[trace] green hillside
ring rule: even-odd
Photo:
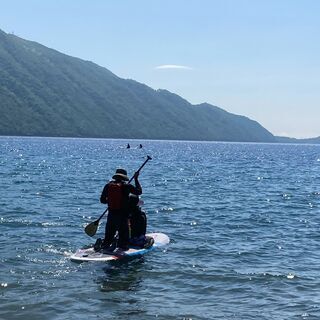
[[[217,107],[208,104],[192,105],[182,98],[165,90],[155,90],[145,85],[132,80],[121,79],[108,70],[91,62],[68,56],[34,42],[25,40],[13,35],[0,31],[0,135],[20,135],[86,137],[166,139],[227,141],[248,141],[273,142],[276,138],[258,123],[247,118],[229,113]]]

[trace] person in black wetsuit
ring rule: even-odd
[[[129,239],[129,246],[136,248],[148,248],[153,245],[154,241],[152,237],[146,236],[147,222],[147,217],[145,212],[140,208],[141,201],[139,200],[139,196],[130,193],[129,198],[128,206],[129,216],[129,222],[130,220],[129,226],[130,230],[129,231],[130,238]]]
[[[139,172],[136,172],[134,176],[135,186],[134,186],[125,182],[129,180],[126,170],[122,169],[117,169],[116,172],[111,181],[106,184],[100,197],[100,202],[104,204],[108,204],[108,214],[105,232],[105,237],[101,247],[108,250],[113,243],[116,232],[118,231],[119,238],[117,243],[118,251],[124,251],[128,250],[129,231],[128,220],[129,213],[128,208],[129,194],[140,195],[142,194],[142,189],[138,179]]]

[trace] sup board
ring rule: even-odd
[[[145,254],[155,249],[163,247],[169,244],[170,240],[166,234],[162,233],[149,233],[145,235],[154,238],[154,243],[152,247],[140,249],[129,248],[124,254],[120,256],[116,256],[111,253],[95,252],[93,247],[85,249],[78,249],[75,253],[70,256],[71,261],[78,262],[84,262],[88,261],[97,262],[103,262],[122,259],[128,257],[140,256]]]

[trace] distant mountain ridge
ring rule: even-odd
[[[255,121],[243,116],[235,115],[215,106],[205,103],[198,105],[193,105],[181,97],[166,90],[156,90],[133,80],[122,79],[106,69],[93,63],[66,55],[37,43],[0,31],[0,135],[45,136],[120,138],[225,141],[260,142],[277,142],[277,138]]]
[[[276,142],[283,143],[291,143],[308,144],[320,144],[320,135],[319,137],[311,138],[304,138],[300,139],[285,137],[276,136]]]

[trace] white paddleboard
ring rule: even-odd
[[[122,259],[128,257],[140,256],[152,250],[168,245],[170,241],[169,237],[163,233],[149,233],[145,235],[154,238],[154,243],[152,247],[145,249],[135,249],[131,248],[125,252],[125,254],[121,256],[117,256],[110,254],[99,252],[95,252],[93,248],[83,249],[78,249],[75,253],[70,256],[70,259],[75,262],[86,262],[84,261],[102,262]]]

